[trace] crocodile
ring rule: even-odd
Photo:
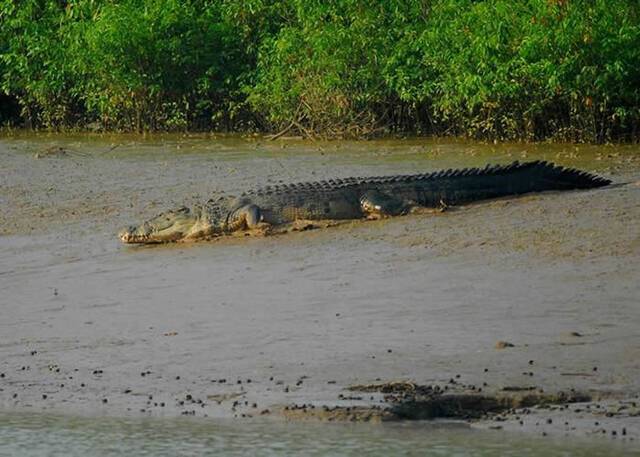
[[[549,162],[535,161],[521,163],[517,161],[507,165],[488,165],[482,168],[451,169],[429,173],[385,176],[356,177],[270,186],[243,193],[240,197],[222,196],[191,208],[184,207],[164,212],[140,225],[127,227],[118,234],[123,243],[155,243],[202,240],[249,229],[274,227],[302,220],[334,220],[376,218],[406,214],[416,208],[440,208],[482,200],[552,190],[588,189],[609,185],[611,180],[575,169],[561,167]]]

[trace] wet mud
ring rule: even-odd
[[[637,146],[491,145],[419,139],[357,143],[268,142],[258,138],[179,136],[29,136],[18,134],[0,140],[0,411],[143,417],[299,417],[328,413],[346,420],[407,417],[422,418],[458,403],[454,417],[471,421],[474,427],[576,435],[594,435],[631,441],[640,437],[637,408],[640,385],[640,285],[640,151]],[[273,183],[422,171],[516,161],[540,159],[601,174],[614,180],[613,186],[589,191],[543,193],[376,221],[357,221],[309,230],[308,225],[277,236],[243,236],[210,242],[146,247],[123,246],[116,237],[119,229],[170,208],[200,203],[223,192],[232,194]],[[367,388],[399,379],[417,392]],[[424,386],[439,386],[441,393],[425,396]],[[576,404],[561,395],[587,395]]]

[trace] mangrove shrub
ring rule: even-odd
[[[0,121],[47,128],[92,127],[122,130],[251,129],[329,137],[364,137],[392,132],[463,135],[484,139],[564,140],[597,142],[638,139],[640,122],[640,13],[637,0],[391,0],[383,2],[357,0],[0,0]]]

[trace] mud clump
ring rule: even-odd
[[[409,381],[391,381],[389,382],[374,384],[358,384],[347,387],[347,390],[361,392],[397,393],[395,394],[406,393],[413,393],[423,391],[430,391],[434,389],[438,389],[438,385],[434,387],[430,386],[421,386]]]
[[[503,341],[501,340],[496,342],[495,347],[496,349],[500,350],[508,348],[512,348],[516,346],[512,343],[507,341]]]

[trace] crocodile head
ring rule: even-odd
[[[213,229],[206,217],[203,217],[203,211],[198,208],[190,209],[186,207],[182,207],[178,209],[164,212],[153,218],[137,226],[130,226],[120,231],[119,237],[122,242],[130,244],[145,244],[171,242],[191,240],[205,237],[209,235],[213,234]]]

